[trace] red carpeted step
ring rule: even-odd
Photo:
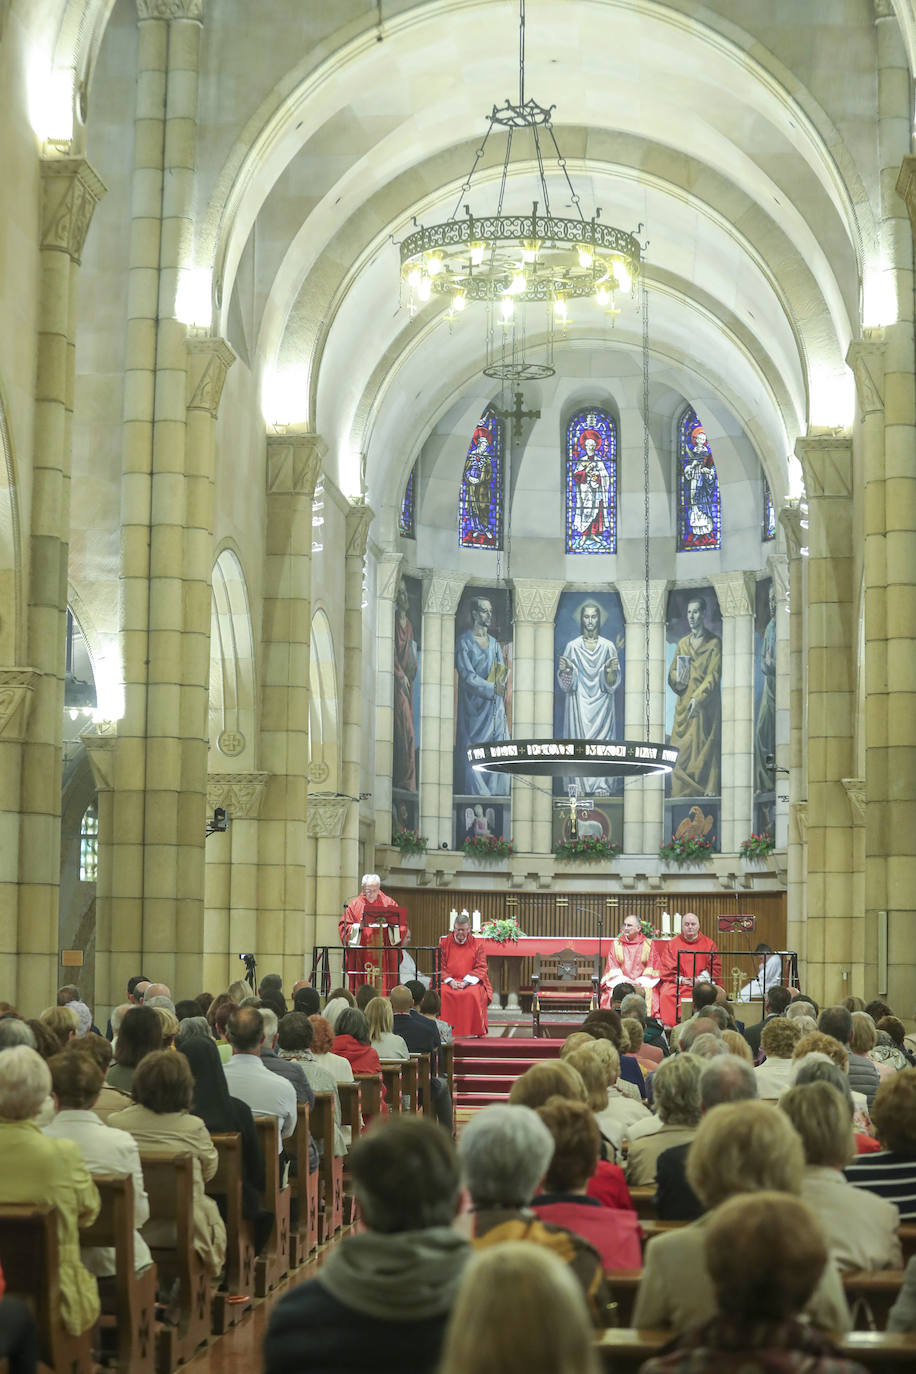
[[[509,1076],[477,1075],[466,1076],[455,1074],[455,1086],[456,1096],[459,1103],[464,1102],[468,1096],[483,1093],[499,1095],[507,1097],[515,1079]]]
[[[454,1063],[456,1076],[459,1072],[468,1073],[495,1074],[516,1077],[535,1064],[544,1062],[543,1060],[531,1057],[506,1057],[468,1058],[456,1056]]]
[[[508,1090],[505,1094],[489,1093],[485,1092],[462,1095],[457,1101],[457,1108],[466,1110],[482,1108],[489,1105],[499,1104],[503,1105],[507,1103],[508,1097]]]
[[[486,1057],[506,1056],[510,1058],[529,1056],[540,1059],[557,1057],[563,1042],[562,1038],[558,1039],[523,1037],[488,1037],[459,1039],[454,1042],[455,1058]]]

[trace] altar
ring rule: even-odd
[[[600,941],[595,937],[569,936],[565,937],[522,936],[516,941],[481,940],[487,957],[495,998],[502,989],[507,991],[506,1010],[521,1011],[519,996],[521,985],[522,961],[538,954],[547,955],[570,949],[581,955],[601,955],[601,965],[605,960],[611,937],[606,937]],[[601,966],[599,975],[604,972]]]

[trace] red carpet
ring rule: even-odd
[[[510,1037],[500,1038],[487,1036],[483,1038],[456,1039],[454,1057],[456,1108],[469,1111],[497,1102],[506,1102],[512,1083],[532,1065],[540,1061],[557,1057],[563,1041],[559,1039]]]

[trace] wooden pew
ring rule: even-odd
[[[864,1366],[874,1374],[901,1374],[916,1367],[916,1333],[852,1332],[835,1338],[840,1356]],[[597,1345],[600,1362],[608,1374],[637,1374],[643,1362],[657,1355],[672,1337],[672,1331],[652,1329],[608,1328],[597,1338]]]
[[[115,1354],[119,1374],[154,1374],[155,1362],[154,1329],[158,1279],[156,1264],[150,1264],[139,1274],[135,1268],[134,1190],[132,1176],[97,1176],[93,1178],[100,1195],[100,1212],[94,1223],[80,1232],[80,1246],[110,1247],[115,1251],[115,1275],[98,1280],[102,1311],[101,1332],[104,1346]],[[114,1338],[110,1343],[104,1339],[108,1334]]]
[[[656,1218],[655,1202],[656,1184],[652,1183],[648,1185],[630,1186],[629,1191],[639,1218]]]
[[[57,1219],[55,1209],[24,1204],[0,1206],[0,1259],[5,1275],[7,1293],[26,1301],[36,1317],[39,1346],[39,1360],[59,1374],[92,1374],[92,1328],[77,1336],[71,1335],[63,1326],[60,1316],[59,1263]]]
[[[361,1093],[360,1099],[361,1115],[364,1123],[368,1125],[368,1120],[380,1114],[382,1110],[382,1101],[381,1092],[383,1084],[377,1073],[356,1073],[355,1078],[360,1085]]]
[[[236,1324],[251,1307],[254,1278],[254,1227],[252,1221],[244,1218],[242,1208],[242,1141],[240,1133],[218,1133],[211,1136],[219,1157],[218,1171],[205,1185],[206,1193],[222,1202],[221,1210],[226,1225],[227,1245],[225,1277],[220,1289],[213,1297],[211,1306],[212,1332],[220,1335],[230,1326]],[[228,1301],[245,1296],[246,1301]]]
[[[362,1084],[357,1080],[351,1083],[338,1083],[338,1090],[341,1104],[342,1124],[350,1128],[351,1135],[350,1146],[358,1139],[362,1129],[361,1100]],[[343,1159],[342,1225],[353,1225],[357,1217],[358,1209],[353,1195],[349,1169],[349,1153]]]
[[[320,1243],[327,1243],[342,1226],[343,1157],[334,1155],[334,1093],[330,1091],[319,1092],[315,1091],[315,1105],[311,1113],[311,1131],[321,1151],[319,1170],[319,1191],[318,1238]]]
[[[916,1223],[902,1223],[899,1228],[899,1232],[903,1253],[903,1267],[905,1268],[909,1259],[916,1253]]]
[[[435,1119],[431,1098],[431,1076],[430,1057],[429,1053],[416,1053],[411,1055],[411,1059],[417,1062],[419,1110],[431,1119]]]
[[[176,1279],[179,1283],[177,1324],[159,1328],[156,1338],[156,1368],[159,1374],[169,1374],[179,1364],[190,1358],[199,1346],[206,1344],[210,1333],[210,1277],[194,1246],[193,1200],[194,1196],[194,1157],[187,1154],[141,1153],[141,1163],[150,1209],[148,1226],[162,1222],[175,1230],[174,1245],[149,1245],[158,1270],[160,1288],[168,1292]]]
[[[449,1093],[454,1104],[455,1093],[454,1088],[454,1044],[442,1044],[439,1054],[439,1073],[447,1079]]]
[[[641,1271],[615,1269],[605,1271],[605,1277],[611,1292],[612,1298],[617,1305],[617,1313],[619,1325],[626,1328],[630,1325],[641,1275]]]
[[[290,1186],[283,1186],[281,1161],[279,1154],[279,1123],[277,1117],[257,1115],[254,1119],[265,1161],[265,1187],[261,1197],[261,1206],[273,1215],[274,1221],[270,1236],[255,1260],[255,1295],[262,1298],[279,1283],[289,1270]]]
[[[318,1245],[318,1171],[309,1172],[309,1159],[310,1110],[307,1103],[297,1103],[297,1124],[293,1135],[285,1141],[286,1154],[296,1159],[296,1173],[290,1175],[291,1216],[295,1215],[295,1222],[290,1225],[290,1265],[295,1268],[302,1264]]]
[[[885,1270],[873,1271],[850,1271],[842,1274],[843,1287],[853,1316],[855,1330],[870,1330],[869,1312],[873,1318],[876,1328],[880,1331],[885,1330],[889,1311],[899,1294],[903,1281],[903,1270]]]
[[[381,1075],[385,1088],[387,1105],[391,1113],[400,1113],[402,1109],[402,1104],[401,1100],[403,1088],[402,1079],[402,1061],[381,1061]]]
[[[419,1111],[418,1098],[418,1065],[415,1059],[411,1058],[404,1061],[398,1061],[401,1072],[401,1087],[402,1095],[408,1098],[408,1111],[415,1114]]]

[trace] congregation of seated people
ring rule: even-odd
[[[95,1178],[129,1175],[133,1185],[133,1263],[141,1274],[176,1228],[150,1216],[142,1161],[155,1152],[191,1155],[193,1247],[216,1292],[227,1266],[227,1220],[206,1187],[219,1165],[214,1136],[240,1138],[243,1215],[251,1224],[255,1252],[267,1245],[275,1219],[264,1207],[265,1160],[255,1118],[274,1117],[282,1178],[294,1171],[298,1104],[331,1099],[333,1156],[345,1158],[355,1224],[329,1237],[321,1266],[279,1298],[266,1324],[263,1364],[267,1374],[325,1370],[433,1371],[597,1371],[606,1327],[665,1332],[667,1344],[646,1353],[645,1374],[746,1367],[834,1374],[861,1368],[841,1343],[855,1323],[848,1296],[859,1275],[886,1272],[891,1286],[887,1332],[916,1331],[916,1244],[904,1234],[916,1218],[916,1052],[903,1023],[885,1003],[858,1000],[822,1009],[797,989],[770,987],[759,1021],[743,1026],[721,989],[701,983],[670,1033],[653,1020],[638,989],[617,986],[612,1008],[591,1011],[557,1049],[514,1079],[505,1102],[479,1108],[453,1128],[453,1105],[442,1056],[448,1040],[438,998],[423,987],[336,989],[325,999],[304,982],[286,999],[276,974],[254,991],[245,982],[175,1003],[167,986],[135,977],[102,1035],[75,988],[61,988],[57,1005],[30,1019],[9,1005],[0,1007],[0,1203],[52,1206],[57,1220],[60,1322],[73,1335],[94,1329],[100,1315],[98,1283],[116,1273],[113,1250],[79,1243],[100,1210]],[[0,1288],[0,1353],[16,1374],[36,1367],[38,1341],[28,1308]],[[383,1071],[428,1055],[430,1101],[411,1114],[407,1095],[387,1098]],[[340,1098],[347,1085],[378,1078],[374,1110],[345,1120]],[[308,1171],[320,1167],[319,1141],[308,1141]],[[162,1290],[156,1319],[171,1321],[169,1292]]]

